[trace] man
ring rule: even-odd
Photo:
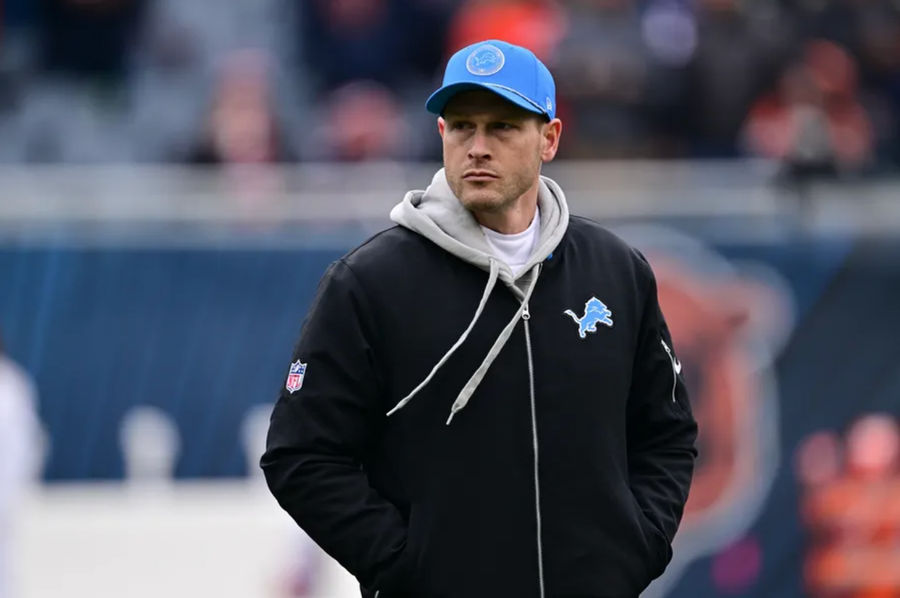
[[[380,233],[329,267],[305,322],[284,389],[272,415],[263,468],[272,492],[301,527],[360,581],[363,597],[634,597],[666,567],[692,476],[696,428],[671,340],[658,306],[654,277],[644,257],[591,221],[569,215],[561,186],[540,174],[541,163],[554,159],[563,127],[555,115],[555,87],[549,71],[527,49],[492,40],[461,49],[448,63],[443,86],[427,100],[443,141],[444,165],[426,191],[410,191],[390,216],[399,225]]]

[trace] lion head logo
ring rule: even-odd
[[[475,75],[484,76],[488,76],[496,73],[501,70],[505,63],[505,57],[502,51],[497,47],[491,44],[483,44],[474,49],[469,55],[466,62],[466,67],[469,72]]]

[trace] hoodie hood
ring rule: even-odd
[[[521,292],[524,287],[522,279],[537,265],[553,252],[563,237],[567,228],[569,217],[568,207],[562,190],[556,182],[545,176],[540,177],[538,200],[540,216],[540,236],[529,260],[516,277],[509,267],[493,256],[479,224],[470,211],[466,209],[452,191],[447,181],[444,168],[437,171],[427,189],[410,191],[391,211],[390,216],[392,221],[423,236],[451,254],[490,273],[491,261],[496,261],[499,268],[498,278],[508,286]]]
[[[435,174],[430,186],[424,191],[410,191],[391,212],[391,220],[423,236],[451,254],[488,272],[488,278],[481,298],[468,326],[432,369],[428,376],[388,412],[388,417],[401,409],[421,391],[465,341],[477,322],[498,280],[502,280],[519,300],[519,307],[497,338],[479,366],[462,388],[452,406],[447,425],[451,423],[454,416],[464,408],[497,356],[506,344],[519,320],[529,320],[528,302],[536,285],[540,271],[540,264],[555,250],[565,233],[569,218],[567,205],[561,188],[549,178],[541,176],[538,197],[541,227],[540,235],[531,256],[517,277],[506,264],[492,255],[482,230],[476,219],[461,203],[449,187],[443,168]]]

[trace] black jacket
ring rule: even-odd
[[[315,541],[360,580],[363,596],[483,598],[541,596],[560,598],[636,597],[667,565],[692,476],[697,430],[669,334],[658,306],[655,280],[648,264],[641,255],[594,222],[573,216],[561,243],[545,261],[529,304],[530,320],[519,324],[465,408],[446,426],[450,405],[519,305],[511,291],[498,284],[468,339],[415,400],[389,418],[384,414],[423,379],[469,323],[488,274],[399,226],[380,233],[328,268],[307,317],[293,359],[306,364],[302,388],[292,393],[284,389],[273,413],[263,467],[270,488],[282,506]],[[601,325],[581,338],[578,324],[565,310],[583,315],[590,297],[601,299],[611,311],[612,326]],[[535,431],[533,425],[526,323],[532,351]]]

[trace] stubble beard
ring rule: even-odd
[[[520,197],[534,185],[536,176],[517,172],[506,177],[482,184],[473,184],[465,182],[460,175],[454,176],[448,174],[448,182],[453,192],[466,209],[474,213],[500,213],[509,209],[514,206]],[[540,173],[540,160],[538,159],[535,170]]]

